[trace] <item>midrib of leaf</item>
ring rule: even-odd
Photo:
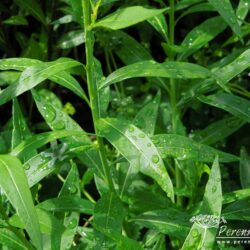
[[[122,198],[124,190],[127,182],[127,180],[129,176],[129,174],[132,168],[132,164],[129,163],[129,167],[127,172],[126,175],[125,179],[122,186],[121,194],[120,194]]]
[[[113,195],[113,193],[111,193],[110,196],[109,204],[106,218],[105,228],[107,229],[109,221],[109,218],[111,210],[111,206]]]

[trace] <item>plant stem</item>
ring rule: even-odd
[[[172,113],[172,129],[173,133],[177,133],[177,124],[176,124],[178,116],[177,101],[177,96],[176,84],[175,79],[171,78],[170,81],[170,98]],[[175,23],[174,0],[170,0],[169,2],[170,6],[169,19],[169,39],[170,45],[174,45],[175,35]],[[181,173],[176,163],[175,164],[175,173],[176,183],[176,187],[179,188],[181,187]],[[177,196],[177,204],[182,205],[182,201],[181,197]],[[171,51],[169,58],[171,61],[174,60],[174,55]]]
[[[96,84],[94,80],[94,58],[93,53],[94,41],[94,37],[93,32],[91,29],[91,15],[90,0],[82,0],[83,11],[84,21],[85,45],[86,51],[86,68],[87,82],[88,90],[90,98],[90,103],[94,127],[96,135],[97,131],[96,123],[99,118],[99,108],[97,100],[97,88]],[[106,156],[103,140],[101,137],[97,136],[97,140],[99,147],[99,152],[101,160],[106,181],[109,187],[110,191],[115,191],[109,168],[108,163]]]

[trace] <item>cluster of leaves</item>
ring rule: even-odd
[[[54,0],[50,1],[24,0],[4,1],[0,2],[0,48],[2,52],[0,63],[0,195],[0,249],[118,249],[123,250],[156,249],[231,249],[229,245],[215,243],[219,222],[210,227],[200,225],[200,220],[189,220],[201,214],[226,219],[228,228],[248,228],[250,219],[250,162],[249,149],[250,96],[247,70],[250,65],[250,25],[248,21],[250,0],[231,1],[227,0],[140,0],[121,1],[115,0]],[[243,249],[240,244],[232,249]]]

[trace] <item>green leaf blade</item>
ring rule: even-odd
[[[24,224],[27,231],[30,237],[37,248],[38,249],[42,249],[42,241],[40,229],[37,216],[30,191],[28,185],[26,177],[20,161],[15,157],[7,155],[0,155],[0,166],[1,174],[2,178],[0,180],[0,184],[2,188],[5,192],[8,198],[16,210],[21,219]]]

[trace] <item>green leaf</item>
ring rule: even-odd
[[[49,75],[48,79],[62,86],[67,88],[77,95],[82,98],[88,103],[89,103],[88,99],[84,91],[74,77],[73,77],[68,73],[65,71],[61,71],[55,74],[49,74]],[[43,65],[47,65],[49,64],[38,60],[26,58],[7,58],[9,59],[4,59],[0,60],[0,70],[14,70],[23,71],[27,68],[33,66]],[[50,64],[52,64],[56,62],[55,60],[54,62],[50,62]],[[19,72],[11,72],[14,73],[18,73],[19,75]],[[63,61],[66,58],[62,58]]]
[[[216,93],[216,94],[208,96],[202,96],[198,98],[201,101],[207,104],[224,110],[234,115],[235,116],[248,122],[250,122],[250,101],[241,97],[231,94],[220,92]]]
[[[107,87],[98,92],[96,95],[97,100],[98,104],[98,109],[99,117],[105,117],[106,115],[110,99],[110,89],[111,88]],[[95,66],[94,74],[94,78],[96,86],[100,83],[104,76],[103,75],[101,63],[96,59],[94,61],[94,68]]]
[[[2,22],[3,24],[12,25],[28,25],[28,23],[26,19],[24,17],[20,16],[11,16],[11,17],[7,19]]]
[[[3,190],[20,217],[34,245],[39,249],[43,249],[42,245],[42,241],[40,229],[37,216],[28,184],[21,162],[15,157],[8,155],[0,155],[0,170],[1,174],[0,185]]]
[[[42,10],[40,6],[36,0],[15,0],[15,3],[32,15],[35,18],[39,21],[46,25],[47,23],[44,15]]]
[[[67,49],[75,47],[80,45],[84,43],[85,42],[84,33],[82,30],[74,30],[76,31],[71,31],[63,35],[59,40],[57,46],[62,49]]]
[[[160,77],[180,79],[186,79],[205,78],[209,77],[210,73],[207,69],[201,66],[195,64],[183,62],[172,62],[158,63],[152,60],[148,61],[143,61],[126,66],[119,69],[115,71],[106,78],[101,84],[100,88],[102,88],[120,81],[136,77]]]
[[[237,17],[238,18],[241,20],[238,20],[239,25],[243,24],[242,23],[242,19],[243,21],[246,17],[248,13],[250,6],[249,0],[240,0],[238,5],[236,13]]]
[[[70,212],[68,210],[66,214],[66,212],[62,215],[63,223],[64,221],[64,226],[68,229],[63,233],[61,241],[60,248],[61,250],[68,249],[70,248],[73,242],[77,229],[77,227],[79,223],[80,216],[79,212],[75,211]],[[64,198],[64,197],[68,198],[72,197],[76,197],[80,199],[80,183],[78,170],[76,165],[72,160],[71,163],[71,168],[63,185],[59,193],[58,198]]]
[[[12,149],[13,149],[17,146],[23,141],[31,137],[31,133],[27,125],[24,117],[21,110],[17,99],[15,98],[14,100],[13,98],[12,113],[13,128],[12,133]],[[36,155],[36,151],[34,150],[32,150],[28,153],[27,153],[23,159],[25,161]]]
[[[241,220],[245,222],[248,221],[250,221],[250,213],[249,198],[241,200],[235,202],[223,209],[222,213],[225,218],[229,220]]]
[[[207,226],[202,224],[199,216],[191,218],[194,223],[181,249],[183,250],[200,249],[214,249],[213,247],[216,236],[217,230],[219,226],[222,203],[221,177],[220,172],[218,158],[216,157],[212,167],[209,179],[206,186],[202,206],[200,210],[200,215],[203,221],[205,221],[205,216],[207,216],[207,223],[211,223],[213,222],[212,226]]]
[[[16,156],[21,156],[26,154],[32,150],[36,149],[52,141],[54,141],[60,138],[71,136],[80,136],[85,132],[73,131],[68,131],[63,130],[59,131],[47,132],[35,135],[30,138],[26,140],[21,143],[11,151],[11,155]]]
[[[236,117],[230,116],[214,122],[210,124],[205,128],[202,130],[195,131],[193,139],[198,142],[203,144],[207,144],[208,145],[213,144],[226,138],[242,127],[246,122],[241,119],[240,119]]]
[[[132,37],[126,33],[122,31],[118,30],[111,32],[111,40],[113,36],[114,37],[120,42],[119,46],[116,46],[114,51],[116,54],[122,61],[126,65],[138,62],[142,60],[150,60],[153,58],[152,57],[148,51],[148,50]]]
[[[223,197],[223,204],[227,204],[230,203],[250,197],[250,188],[245,188],[247,189],[242,189],[238,190],[228,193],[224,194]]]
[[[241,149],[240,162],[240,179],[242,188],[250,188],[250,157],[246,149],[244,148]]]
[[[162,93],[158,92],[153,101],[150,102],[143,107],[137,114],[134,120],[134,125],[141,129],[143,132],[149,135],[153,135],[155,130],[155,127],[158,115],[158,111],[160,103],[161,94]]]
[[[74,131],[79,131],[79,134],[76,136],[70,137],[72,138],[64,139],[63,141],[69,144],[74,144],[80,146],[84,144],[90,144],[90,140],[81,127],[67,114],[60,108],[56,107],[53,103],[53,99],[55,99],[55,97],[48,99],[51,92],[48,90],[39,90],[41,91],[32,90],[32,94],[35,101],[37,107],[40,113],[43,117],[48,125],[52,130],[61,131],[59,130]],[[82,135],[80,135],[81,130],[82,131]]]
[[[168,28],[165,17],[163,14],[162,14],[155,16],[148,20],[148,21],[155,29],[155,31],[156,29],[167,42],[168,40]]]
[[[136,24],[158,15],[166,11],[167,9],[168,8],[162,9],[148,9],[141,6],[130,6],[132,7],[128,7],[119,9],[111,14],[97,21],[94,25],[94,27],[103,27],[113,29],[113,30],[122,29]]]
[[[157,210],[151,211],[146,212],[131,219],[131,221],[132,221],[145,227],[153,229],[165,234],[182,239],[188,234],[190,223],[188,222],[189,218],[188,214],[184,213],[177,209],[172,208],[168,208],[168,209]]]
[[[213,17],[209,19],[208,19],[196,27],[188,33],[181,44],[181,46],[186,47],[185,51],[179,55],[179,59],[187,58],[189,56],[201,48],[214,38],[224,30],[225,30],[227,25],[225,23],[221,17]]]
[[[149,176],[155,180],[167,194],[173,202],[174,196],[173,185],[162,160],[156,148],[146,134],[133,125],[125,121],[111,118],[106,119],[100,119],[97,124],[98,130],[101,136],[103,136],[108,139],[113,146],[125,157],[134,168],[140,171],[144,174]]]
[[[11,230],[4,228],[0,228],[0,241],[3,246],[7,246],[9,250],[10,249],[21,250],[26,250],[28,249],[24,244]]]
[[[69,196],[65,197],[61,197],[49,199],[39,204],[37,207],[48,211],[55,212],[77,212],[87,214],[93,214],[94,209],[94,205],[90,201],[83,199],[80,198],[76,196]]]
[[[55,216],[48,212],[43,210],[43,209],[36,208],[35,210],[37,214],[39,222],[39,225],[41,229],[41,232],[46,235],[51,239],[52,239],[52,242],[48,242],[52,250],[57,249],[60,244],[61,234],[65,231],[65,227],[63,225],[60,220],[58,220]],[[24,225],[17,214],[16,214],[11,217],[9,221],[11,225],[20,228],[24,229]]]
[[[124,218],[126,214],[124,207],[119,198],[113,193],[107,193],[102,196],[100,200],[96,203],[94,213],[94,227],[99,228],[101,228],[104,232],[108,231],[106,232],[112,233],[112,232],[121,234],[122,230],[122,225]],[[107,239],[103,238],[100,232],[96,231],[95,233],[96,243],[97,243],[96,247],[100,247],[104,244],[108,244]]]
[[[161,135],[156,135],[152,137],[152,140],[157,147],[162,157],[164,158],[168,156],[172,156],[178,160],[189,160],[191,159],[196,161],[207,162],[212,162],[217,154],[220,158],[220,162],[230,162],[237,161],[240,159],[233,155],[219,151],[209,146],[202,144],[196,142],[191,139],[184,136],[173,134],[163,134]]]
[[[230,26],[234,33],[236,33],[240,38],[241,36],[241,31],[240,27],[238,23],[237,17],[233,9],[230,1],[228,0],[208,0],[211,5],[216,9],[228,25]]]
[[[66,58],[61,58],[53,62],[50,62],[37,65],[28,67],[26,70],[24,70],[20,77],[18,82],[11,85],[5,89],[1,92],[0,93],[0,105],[1,105],[7,102],[14,97],[15,97],[33,88],[40,83],[45,80],[59,72],[66,70],[73,67],[79,66],[82,64],[74,60]]]

